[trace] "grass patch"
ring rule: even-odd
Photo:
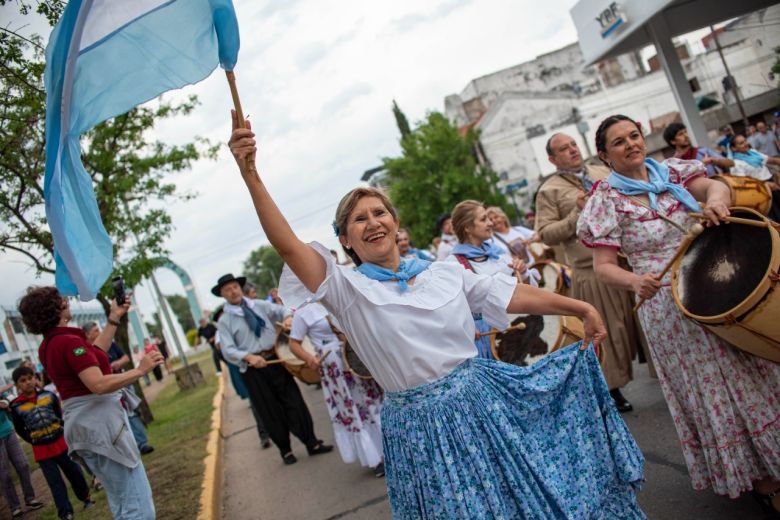
[[[213,396],[218,386],[213,364],[205,362],[210,356],[210,352],[203,356],[198,356],[190,360],[191,364],[198,361],[206,381],[206,385],[187,391],[180,391],[171,374],[171,382],[160,393],[151,405],[155,420],[148,428],[149,443],[155,447],[155,451],[142,459],[151,484],[158,519],[191,520],[197,516],[203,476],[207,440],[210,433]],[[86,520],[103,520],[111,517],[104,490],[93,494],[97,506],[82,512],[82,507],[71,491],[70,498],[78,518]],[[52,505],[45,509],[38,518],[48,520],[57,520],[56,508]]]

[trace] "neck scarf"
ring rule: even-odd
[[[452,254],[462,255],[469,259],[484,257],[494,260],[498,259],[504,252],[501,248],[494,243],[485,240],[480,247],[475,246],[471,244],[459,244],[453,248]]]
[[[754,167],[762,167],[764,164],[764,159],[763,155],[756,151],[751,149],[747,153],[739,152],[733,152],[733,159],[743,161]]]
[[[372,263],[365,262],[356,268],[357,271],[374,280],[381,281],[397,280],[400,292],[404,292],[408,289],[408,285],[407,281],[425,270],[430,266],[431,262],[425,261],[414,258],[401,261],[397,272],[391,270]]]
[[[644,161],[648,174],[649,182],[628,178],[612,170],[607,179],[608,184],[619,192],[625,195],[634,195],[647,194],[649,199],[651,208],[657,211],[657,196],[664,192],[669,191],[671,195],[691,211],[701,212],[701,208],[693,196],[682,186],[669,181],[669,170],[668,166],[649,158]]]
[[[684,160],[696,160],[698,156],[698,148],[691,146],[681,155],[676,155],[677,158]]]
[[[254,312],[249,304],[249,299],[243,298],[240,307],[243,312],[244,318],[247,324],[256,337],[260,338],[263,329],[266,325],[264,320],[256,314]]]

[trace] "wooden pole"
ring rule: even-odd
[[[236,83],[235,75],[232,70],[226,70],[226,75],[230,90],[230,91],[237,117],[238,126],[241,128],[246,128],[246,123],[241,105]],[[257,172],[254,159],[255,159],[254,155],[246,157],[246,166],[249,172],[256,174]]]
[[[704,226],[698,223],[695,223],[684,237],[673,257],[671,258],[662,271],[656,278],[658,281],[662,280],[664,276],[681,255],[685,252],[694,239],[704,231]],[[641,298],[640,300],[633,309],[635,313],[647,299]]]

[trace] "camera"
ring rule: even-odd
[[[112,285],[114,293],[114,297],[118,305],[123,305],[126,300],[125,286],[124,285],[123,279],[120,275],[112,279]]]

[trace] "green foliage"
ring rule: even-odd
[[[194,328],[186,331],[186,338],[189,346],[194,347],[198,344],[198,330]]]
[[[165,297],[181,326],[184,331],[188,331],[197,327],[195,320],[192,315],[188,300],[185,296],[174,294],[172,295],[166,295]]]
[[[189,114],[199,103],[194,96],[181,103],[171,103],[160,100],[154,107],[148,104],[100,124],[82,137],[82,160],[92,179],[102,220],[114,244],[114,274],[123,276],[127,287],[133,287],[154,270],[168,253],[163,242],[172,230],[171,218],[165,208],[174,200],[191,198],[193,194],[177,191],[171,175],[189,170],[193,162],[203,157],[215,158],[218,147],[199,138],[181,145],[172,145],[149,139],[149,133],[160,120]],[[42,41],[39,36],[24,37],[7,28],[0,28],[0,87],[4,93],[0,98],[0,220],[5,224],[0,231],[0,252],[15,251],[26,256],[38,272],[52,273],[54,269],[52,238],[46,223],[43,200],[45,98],[43,82],[44,60]],[[64,2],[51,0],[35,2],[16,0],[20,12],[25,15],[34,9],[53,25],[61,14]],[[110,277],[100,293],[111,296]],[[0,5],[5,5],[9,0],[0,0]]]
[[[252,251],[243,265],[243,270],[242,275],[247,277],[247,280],[255,284],[256,286],[258,298],[263,299],[271,288],[277,287],[284,263],[281,257],[271,245],[264,245]]]
[[[399,214],[401,226],[409,230],[412,241],[419,247],[424,247],[436,234],[436,219],[441,213],[450,212],[457,203],[466,199],[475,199],[490,205],[497,205],[506,209],[508,205],[505,197],[496,190],[498,176],[490,167],[478,164],[474,154],[479,135],[471,128],[463,137],[457,129],[442,113],[432,112],[409,135],[401,139],[402,157],[383,159],[389,181],[389,195]]]
[[[407,118],[403,112],[397,104],[395,100],[393,100],[393,105],[392,109],[396,122],[398,128],[401,135],[401,140],[411,134],[411,129]]]

